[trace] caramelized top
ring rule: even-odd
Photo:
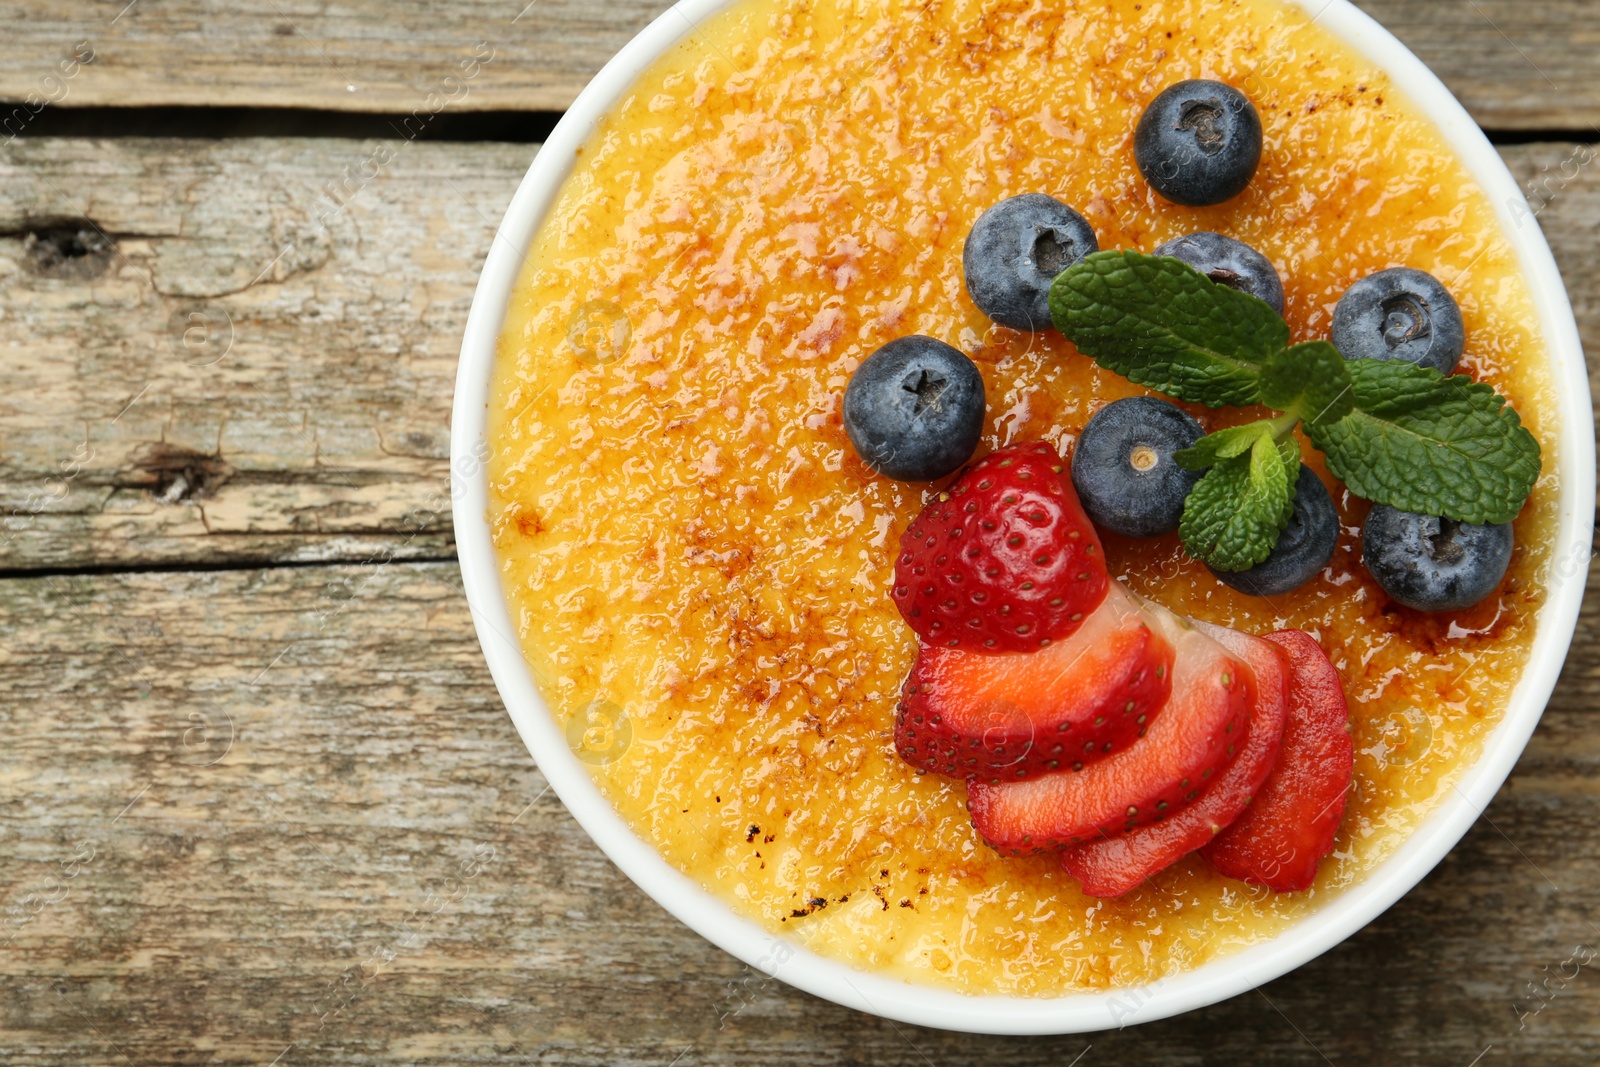
[[[993,202],[1026,191],[1050,192],[1085,213],[1105,248],[1151,249],[1186,232],[1212,229],[1249,242],[1279,267],[1295,340],[1326,336],[1335,301],[1355,279],[1391,265],[1428,269],[1455,293],[1468,325],[1465,369],[1515,402],[1553,469],[1554,411],[1541,339],[1517,263],[1479,188],[1387,79],[1293,8],[1271,0],[1051,0],[745,0],[703,26],[650,70],[585,148],[529,259],[507,319],[491,408],[491,517],[520,641],[553,710],[619,810],[671,862],[768,927],[853,964],[973,992],[1045,994],[1147,981],[1268,936],[1371,871],[1438,802],[1499,718],[1530,649],[1557,495],[1548,473],[1516,525],[1518,549],[1502,589],[1469,612],[1426,617],[1388,602],[1358,563],[1363,506],[1330,480],[1345,525],[1332,566],[1300,591],[1267,601],[1229,591],[1169,540],[1105,540],[1113,575],[1176,611],[1255,632],[1299,626],[1321,640],[1346,681],[1356,737],[1356,782],[1342,834],[1313,891],[1281,896],[1223,879],[1193,857],[1116,902],[1087,899],[1051,858],[1001,859],[970,828],[962,783],[915,775],[891,750],[895,697],[915,648],[888,595],[898,538],[931,488],[889,482],[857,462],[839,422],[848,375],[879,344],[923,332],[963,348],[983,371],[990,405],[982,450],[1042,438],[1065,452],[1098,405],[1143,391],[1093,366],[1057,334],[1026,335],[991,326],[965,296],[960,249],[973,220]],[[1131,138],[1142,107],[1167,84],[1193,76],[1226,80],[1251,96],[1266,126],[1263,164],[1247,192],[1219,208],[1179,208],[1155,197],[1135,168]],[[1260,411],[1188,409],[1210,429],[1257,417]]]

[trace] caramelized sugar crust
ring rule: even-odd
[[[1390,603],[1358,564],[1363,506],[1330,480],[1345,526],[1332,566],[1300,591],[1265,602],[1230,592],[1169,540],[1106,543],[1114,575],[1173,610],[1255,632],[1299,626],[1321,639],[1346,681],[1354,718],[1357,781],[1341,836],[1313,891],[1283,897],[1222,879],[1193,857],[1117,902],[1088,900],[1050,858],[1001,859],[974,835],[959,782],[915,775],[891,750],[895,696],[915,649],[887,594],[898,539],[926,490],[877,478],[855,460],[839,420],[848,375],[878,345],[914,331],[952,342],[978,362],[990,397],[984,449],[1040,437],[1066,451],[1097,406],[1142,391],[1092,365],[1059,336],[995,329],[967,300],[961,274],[962,240],[979,212],[1009,194],[1048,191],[1083,211],[1105,247],[1149,249],[1184,232],[1219,230],[1260,248],[1283,273],[1294,339],[1325,337],[1337,297],[1365,273],[1400,264],[1431,270],[1458,296],[1469,330],[1464,369],[1510,396],[1552,460],[1554,405],[1526,285],[1482,191],[1382,74],[1278,0],[1051,0],[742,0],[658,63],[586,146],[526,265],[502,340],[491,407],[491,519],[521,643],[551,706],[620,813],[672,863],[754,918],[850,964],[968,991],[1042,995],[1147,981],[1265,938],[1371,871],[1439,801],[1499,718],[1527,657],[1542,593],[1557,493],[1548,473],[1517,523],[1517,553],[1502,589],[1468,613],[1425,617]],[[1191,76],[1224,79],[1250,94],[1266,125],[1264,163],[1248,191],[1220,208],[1183,209],[1157,199],[1135,169],[1131,137],[1141,108],[1165,85]],[[1212,430],[1260,414],[1190,408]]]

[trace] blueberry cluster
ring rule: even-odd
[[[869,356],[852,377],[844,396],[843,426],[863,462],[888,477],[917,483],[942,479],[968,462],[980,438],[985,414],[984,381],[964,354],[932,337],[914,336],[894,340]],[[1070,475],[1086,512],[1101,529],[1127,537],[1150,538],[1175,532],[1200,473],[1183,468],[1174,457],[1205,434],[1198,421],[1163,398],[1135,397],[1107,404],[1094,414],[1077,441]],[[1135,164],[1157,195],[1181,206],[1210,206],[1235,198],[1248,187],[1262,158],[1263,132],[1259,114],[1245,94],[1219,81],[1193,80],[1173,84],[1154,98],[1139,120],[1134,139]],[[981,214],[966,240],[962,265],[967,292],[978,309],[1000,326],[1022,331],[1052,329],[1048,295],[1057,275],[1099,249],[1096,232],[1080,212],[1050,195],[1029,192],[1003,200]],[[1511,526],[1473,526],[1378,506],[1372,510],[1362,535],[1362,557],[1373,578],[1399,603],[1424,611],[1455,610],[1476,602],[1499,585],[1511,554]],[[1439,280],[1420,270],[1402,267],[1377,272],[1352,284],[1335,307],[1330,340],[1346,359],[1401,360],[1450,374],[1462,354],[1466,332],[1460,308]],[[1255,597],[1288,593],[1321,572],[1332,559],[1340,530],[1339,514],[1322,479],[1302,466],[1292,516],[1268,559],[1245,571],[1212,572],[1228,586]],[[1281,316],[1286,305],[1283,281],[1271,261],[1250,245],[1216,232],[1196,232],[1160,244],[1155,254],[1180,260],[1214,281],[1260,300]]]
[[[1149,538],[1177,531],[1188,495],[1201,473],[1183,468],[1175,454],[1192,446],[1204,433],[1199,423],[1171,402],[1153,397],[1135,397],[1115,401],[1097,410],[1079,437],[1073,455],[1072,478],[1086,512],[1099,528],[1129,537]],[[1339,518],[1325,485],[1311,470],[1301,467],[1292,519],[1266,560],[1245,571],[1212,573],[1226,584],[1249,595],[1268,597],[1289,592],[1316,576],[1331,560],[1339,531]]]

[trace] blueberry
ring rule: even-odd
[[[1052,325],[1047,296],[1056,275],[1099,248],[1096,236],[1088,221],[1074,209],[1047,195],[1034,193],[1013,196],[987,209],[973,225],[963,252],[963,266],[967,291],[980,310],[998,324],[1017,330],[1042,330]]]
[[[1465,345],[1465,326],[1458,304],[1442,284],[1429,273],[1410,268],[1394,268],[1369,275],[1348,288],[1335,307],[1331,332],[1332,342],[1347,359],[1401,360],[1432,368],[1447,376],[1454,370]]]
[[[1284,291],[1279,275],[1270,261],[1256,250],[1241,242],[1216,233],[1200,232],[1168,241],[1157,248],[1154,254],[1179,259],[1217,282],[1262,300],[1281,316],[1284,310]]]
[[[1213,574],[1226,585],[1251,596],[1270,597],[1286,593],[1304,584],[1326,567],[1333,555],[1340,527],[1338,515],[1328,491],[1320,478],[1307,467],[1301,466],[1297,481],[1294,509],[1289,522],[1267,560],[1247,570],[1231,572],[1212,570]]]
[[[1077,440],[1072,462],[1072,480],[1087,514],[1098,527],[1129,537],[1154,537],[1177,530],[1187,496],[1202,473],[1181,468],[1173,458],[1174,453],[1191,446],[1204,434],[1201,426],[1186,413],[1166,401],[1150,397],[1134,397],[1108,403],[1093,416]]]
[[[893,340],[870,355],[855,371],[846,389],[843,405],[843,425],[855,449],[866,465],[891,478],[904,481],[932,481],[956,470],[970,458],[978,443],[985,416],[984,382],[974,363],[957,349],[927,336],[911,336]]]
[[[1236,89],[1217,81],[1191,80],[1177,83],[1162,91],[1145,110],[1137,126],[1134,145],[1136,163],[1149,184],[1164,198],[1179,205],[1204,206],[1218,204],[1237,196],[1249,184],[1261,159],[1263,134],[1260,118],[1250,99]]]
[[[1514,542],[1512,524],[1477,525],[1376,505],[1371,509],[1362,533],[1363,563],[1376,581],[1396,602],[1420,611],[1451,611],[1467,608],[1488,596],[1500,584],[1510,562]]]

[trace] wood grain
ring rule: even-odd
[[[0,568],[441,556],[449,552],[448,421],[457,353],[476,278],[501,214],[535,147],[309,140],[227,142],[20,140],[0,151],[0,350],[5,352],[7,387],[0,404]]]
[[[434,92],[454,96],[454,109],[563,110],[594,73],[652,18],[669,8],[663,0],[533,0],[454,0],[432,4],[352,0],[334,5],[297,0],[135,0],[66,5],[37,0],[13,0],[4,11],[9,32],[0,43],[0,98],[22,102],[32,93],[66,107],[234,104],[411,113]],[[1359,0],[1362,7],[1395,33],[1437,72],[1482,124],[1491,128],[1588,130],[1600,123],[1600,7],[1586,0]],[[91,43],[97,61],[60,85],[45,80],[79,40]],[[443,79],[462,75],[461,63],[480,51],[481,41],[494,55],[461,89]]]
[[[1178,1019],[1085,1038],[998,1041],[894,1025],[756,978],[666,915],[619,875],[548,792],[507,720],[484,668],[451,563],[13,579],[0,586],[0,684],[12,696],[0,713],[8,737],[0,820],[7,861],[0,873],[1,1057],[10,1063],[268,1064],[379,1063],[671,1064],[786,1064],[1067,1063],[1092,1043],[1081,1064],[1399,1063],[1463,1067],[1492,1042],[1495,1062],[1587,1066],[1600,1056],[1600,990],[1586,970],[1519,1030],[1514,1005],[1537,1005],[1525,989],[1600,934],[1588,921],[1599,867],[1598,596],[1588,598],[1574,658],[1531,747],[1485,819],[1421,887],[1352,941],[1263,990]]]
[[[1535,3],[1499,0],[1358,0],[1356,4],[1394,34],[1434,71],[1484,128],[1508,130],[1569,130],[1600,137],[1600,82],[1600,8],[1587,0],[1541,0]]]
[[[437,558],[449,554],[448,418],[455,362],[475,280],[497,223],[534,150],[524,146],[311,140],[53,140],[16,142],[0,150],[0,336],[9,385],[0,405],[0,569]],[[1504,155],[1533,197],[1569,289],[1600,388],[1600,166],[1581,144],[1508,146]],[[386,150],[395,157],[364,185],[345,187],[345,175]],[[113,248],[63,260],[50,250],[79,236]],[[210,318],[209,332],[186,317],[195,310]],[[324,187],[341,187],[337,209]]]
[[[532,146],[339,141],[20,140],[0,149],[0,571],[0,816],[0,1062],[26,1064],[517,1063],[592,1064],[1237,1064],[1589,1065],[1600,1059],[1600,995],[1592,967],[1565,984],[1551,980],[1578,947],[1600,948],[1594,888],[1600,875],[1600,596],[1591,589],[1564,677],[1529,750],[1485,818],[1419,888],[1347,943],[1265,989],[1181,1018],[1088,1037],[999,1041],[903,1026],[834,1007],[753,974],[682,927],[621,877],[551,796],[508,722],[483,665],[450,556],[447,443],[454,360],[475,277]],[[661,3],[558,0],[414,4],[112,0],[74,7],[29,1],[4,7],[0,95],[24,98],[79,40],[92,40],[98,59],[67,81],[61,106],[225,103],[411,112],[485,40],[496,52],[451,108],[558,108]],[[1600,7],[1580,0],[1366,0],[1491,126],[1588,130],[1600,115]],[[1591,352],[1600,357],[1600,179],[1574,143],[1505,148],[1518,179],[1529,181]]]

